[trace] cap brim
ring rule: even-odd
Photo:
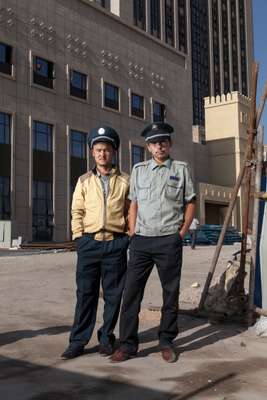
[[[156,143],[161,141],[165,141],[166,139],[170,140],[171,137],[170,134],[162,133],[163,134],[158,133],[154,135],[145,139],[146,142],[149,143]]]

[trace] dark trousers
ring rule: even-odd
[[[99,342],[104,345],[114,341],[115,337],[113,331],[117,322],[125,280],[125,275],[127,263],[127,258],[128,236],[124,235],[113,240],[109,241],[97,241],[93,239],[92,235],[84,235],[78,240],[77,247],[78,256],[76,277],[77,291],[77,300],[74,321],[70,337],[70,342],[72,346],[81,345],[85,346],[89,341],[92,335],[96,320],[97,308],[99,297],[100,282],[102,283],[104,302],[103,324],[98,333]]]
[[[133,237],[130,246],[130,255],[128,267],[120,321],[120,340],[122,348],[127,352],[134,353],[138,350],[138,337],[139,313],[146,283],[152,270],[154,264],[156,264],[163,291],[163,304],[160,325],[158,334],[161,347],[171,345],[178,332],[177,318],[178,314],[178,302],[182,261],[182,240],[178,233],[177,234],[158,237],[146,237],[137,235]]]

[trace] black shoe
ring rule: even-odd
[[[71,346],[71,345],[62,353],[61,358],[66,360],[75,358],[81,356],[84,352],[84,346]]]
[[[115,351],[114,346],[114,344],[110,344],[112,343],[106,345],[100,344],[99,351],[100,356],[105,357],[111,356],[114,352]]]

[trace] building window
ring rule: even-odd
[[[164,122],[165,120],[165,114],[166,110],[165,105],[158,102],[153,102],[153,122]]]
[[[185,53],[187,52],[187,21],[186,4],[186,0],[178,0],[177,9],[178,7],[178,30],[179,46],[179,50]]]
[[[48,152],[52,152],[52,132],[53,128],[52,125],[43,122],[35,121],[33,123],[33,149]]]
[[[33,224],[32,228],[33,237],[33,241],[51,241],[53,237],[53,203],[52,182],[41,181],[39,180],[33,180]]]
[[[87,75],[84,74],[74,70],[70,70],[70,95],[76,97],[87,100]]]
[[[71,156],[74,157],[82,159],[85,159],[86,157],[86,133],[78,131],[72,130],[71,131]]]
[[[209,56],[209,51],[208,12],[208,2],[205,0],[191,0],[191,37],[192,59],[192,73],[193,95],[193,125],[197,125],[204,126],[205,118],[204,103],[203,98],[210,95],[210,79]]]
[[[106,6],[106,1],[104,0],[95,0],[96,3],[101,6],[105,8]]]
[[[0,220],[10,220],[11,216],[10,199],[10,179],[11,178],[7,177],[0,176]]]
[[[167,44],[174,45],[174,9],[173,0],[165,0],[165,40]]]
[[[242,84],[241,82],[242,87],[238,89],[243,94],[247,96],[248,95],[247,82],[247,59],[246,52],[247,54],[246,47],[246,24],[245,17],[246,19],[245,11],[244,0],[240,0],[239,3],[239,15],[240,35],[240,39],[241,61],[241,76]]]
[[[140,162],[144,161],[144,153],[145,155],[144,147],[139,146],[135,145],[132,145],[131,148],[131,161],[132,167],[136,164]]]
[[[151,0],[150,3],[150,16],[151,20],[150,25],[150,31],[152,35],[158,37],[156,38],[160,38],[161,36],[161,15],[160,0]]]
[[[229,44],[228,35],[229,31],[228,22],[228,5],[227,0],[222,0],[222,31],[223,53],[223,67],[224,85],[223,92],[226,93],[230,92],[230,71],[229,52]]]
[[[86,143],[87,133],[75,130],[70,130],[70,157],[71,155],[70,162],[70,190],[72,194],[74,192],[75,186],[79,177],[84,174],[87,170],[87,155],[86,150],[87,148]]]
[[[35,56],[33,58],[33,81],[34,83],[48,88],[53,89],[54,85],[54,63],[46,60],[42,58]]]
[[[216,0],[212,0],[212,25],[213,29],[212,33],[213,43],[213,57],[214,79],[214,95],[220,95],[221,93],[220,71],[220,56],[219,35],[219,28],[218,1]]]
[[[3,43],[0,43],[0,72],[8,75],[12,75],[12,47]]]
[[[231,30],[232,50],[232,67],[233,83],[233,87],[231,90],[237,91],[238,89],[238,55],[237,34],[237,19],[236,2],[235,0],[231,0],[230,2],[231,20]]]
[[[11,122],[11,116],[8,114],[0,112],[0,144],[10,144]]]
[[[119,89],[118,87],[108,83],[104,83],[104,106],[115,110],[119,110]]]
[[[133,9],[134,19],[134,24],[138,27],[144,30],[146,30],[146,1],[144,0],[134,0],[133,3],[134,11]]]
[[[133,116],[144,119],[144,97],[133,93],[131,95],[131,116]]]

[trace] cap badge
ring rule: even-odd
[[[105,129],[103,128],[99,128],[98,130],[98,134],[101,135],[105,134]]]
[[[153,124],[152,127],[152,129],[157,129],[159,127],[155,124]]]

